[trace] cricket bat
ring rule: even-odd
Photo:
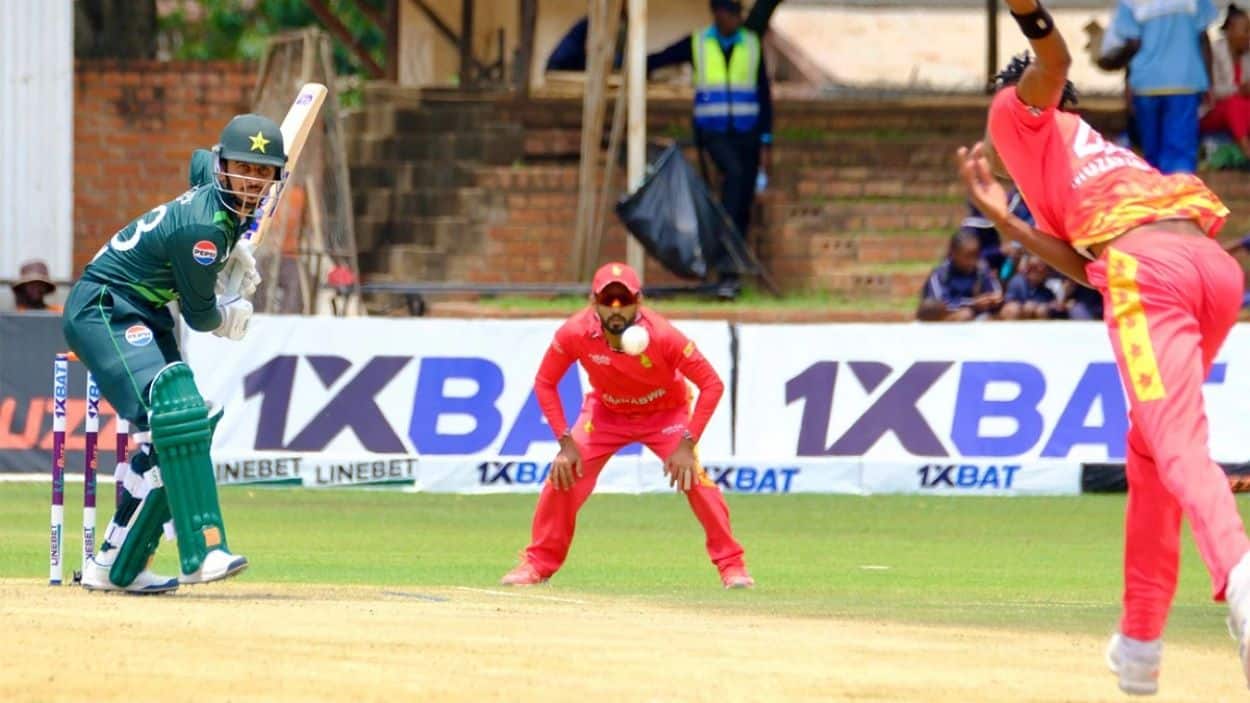
[[[289,178],[294,173],[303,148],[313,128],[317,123],[320,110],[328,92],[326,86],[318,83],[306,83],[301,88],[280,126],[287,158],[286,170]],[[271,187],[259,204],[260,216],[254,219],[252,227],[244,233],[236,246],[248,246],[254,251],[260,244],[270,227],[285,183],[285,179]],[[243,269],[232,261],[225,289],[228,295],[239,295],[243,275]]]

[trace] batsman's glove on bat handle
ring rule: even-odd
[[[217,307],[222,317],[222,323],[213,331],[214,335],[237,341],[242,340],[246,334],[253,311],[253,306],[249,301],[237,296],[218,297]]]

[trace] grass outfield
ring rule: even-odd
[[[569,562],[542,594],[582,593],[625,597],[661,606],[795,616],[828,616],[916,624],[948,624],[1087,634],[1109,633],[1118,615],[1120,545],[1123,496],[1006,499],[897,496],[730,496],[734,524],[759,585],[752,593],[724,592],[705,556],[697,523],[679,497],[598,495],[585,507]],[[326,491],[232,487],[221,490],[231,544],[253,562],[243,581],[281,583],[491,587],[514,562],[527,537],[534,495],[461,496],[361,490]],[[41,483],[0,483],[0,578],[46,577],[48,487]],[[1224,606],[1209,602],[1207,577],[1187,533],[1180,589],[1167,635],[1170,641],[1230,648],[1223,626]],[[79,565],[81,484],[67,485],[66,576]],[[155,568],[173,573],[175,545],[163,542]]]

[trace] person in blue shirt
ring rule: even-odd
[[[1005,302],[999,316],[1005,320],[1028,319],[1048,319],[1066,316],[1066,311],[1048,282],[1051,275],[1051,268],[1040,258],[1028,256],[1022,264],[1020,273],[1011,279],[1007,286]]]
[[[737,0],[710,0],[714,21],[709,27],[698,30],[647,58],[647,72],[668,66],[691,63],[694,68],[695,96],[693,110],[694,131],[697,145],[709,155],[723,177],[721,201],[737,230],[737,236],[746,239],[761,165],[766,173],[771,165],[772,119],[771,90],[762,49],[762,36],[767,26],[767,12],[761,14],[763,20],[758,30],[744,26],[741,1]],[[719,296],[726,299],[736,298],[740,288],[734,262],[726,255],[713,266],[720,274]]]
[[[1164,173],[1194,172],[1197,166],[1199,109],[1210,84],[1211,48],[1205,29],[1217,19],[1218,12],[1211,0],[1119,0],[1110,30],[1129,43],[1137,43],[1138,47],[1129,64],[1129,78],[1135,123],[1143,154],[1147,161]]]
[[[585,71],[587,59],[587,44],[589,28],[589,19],[584,15],[561,39],[550,55],[546,64],[546,71]],[[617,71],[622,67],[624,38],[627,25],[627,13],[622,9],[613,68]]]
[[[966,321],[976,319],[992,319],[1004,302],[1000,284],[981,257],[977,234],[961,229],[952,237],[947,258],[934,269],[925,283],[916,319],[923,321]]]

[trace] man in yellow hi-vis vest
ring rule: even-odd
[[[736,226],[739,236],[746,238],[757,181],[768,170],[772,137],[772,109],[770,88],[762,48],[761,34],[743,26],[741,1],[737,0],[710,0],[714,23],[648,57],[647,71],[688,62],[693,64],[695,90],[693,121],[697,145],[709,154],[724,178],[720,200]],[[735,298],[739,291],[738,273],[727,256],[723,261],[711,262],[720,273],[719,296],[729,299]]]

